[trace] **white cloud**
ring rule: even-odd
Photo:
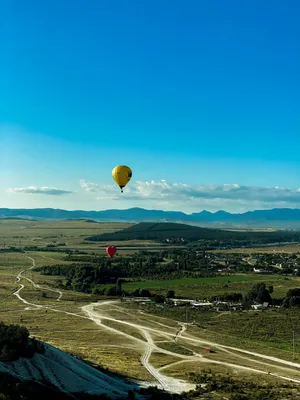
[[[100,191],[104,188],[106,187],[106,186],[95,183],[89,182],[84,180],[80,180],[80,185],[85,191],[90,192],[95,192]]]
[[[150,204],[161,204],[164,209],[195,209],[195,210],[206,209],[214,210],[231,208],[241,212],[250,209],[284,207],[300,207],[300,189],[295,189],[276,187],[247,186],[238,184],[206,185],[190,185],[182,183],[170,183],[165,180],[159,181],[138,181],[130,184],[125,188],[121,198],[125,202],[139,203],[144,207],[146,202]],[[96,183],[81,180],[79,185],[87,192],[92,192],[97,193],[97,200],[120,200],[119,188],[115,184],[109,185],[103,185]]]
[[[53,187],[42,187],[28,186],[30,187],[18,188],[10,188],[9,187],[8,192],[12,193],[16,193],[37,194],[41,194],[46,195],[59,196],[73,193],[72,191],[60,189]]]

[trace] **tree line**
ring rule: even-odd
[[[75,262],[68,265],[64,264],[58,264],[50,266],[42,266],[34,269],[44,275],[62,276],[66,278],[64,285],[62,281],[58,283],[67,289],[69,288],[87,293],[91,293],[94,287],[98,285],[116,284],[119,279],[130,279],[134,278],[149,279],[157,279],[161,280],[185,277],[211,277],[216,276],[216,272],[210,268],[204,253],[199,256],[194,253],[189,254],[188,252],[176,254],[176,251],[169,253],[164,251],[155,253],[143,251],[138,254],[134,254],[126,257],[116,257],[112,260],[105,256],[68,254],[63,260]]]

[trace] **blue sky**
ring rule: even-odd
[[[0,67],[0,132],[1,156],[0,207],[58,207],[72,209],[128,208],[134,206],[192,211],[226,209],[237,212],[257,208],[299,206],[300,146],[300,4],[298,0],[262,0],[252,1],[228,0],[143,1],[139,0],[74,0],[43,2],[36,0],[14,0],[0,3],[1,62]],[[111,179],[111,170],[117,163],[132,166],[133,179],[121,198]],[[223,184],[237,184],[245,188],[237,197],[228,196],[228,187]],[[285,201],[273,190],[276,185],[292,195]],[[191,189],[184,196],[176,183],[186,184]],[[53,188],[62,190],[54,195]],[[269,187],[271,197],[264,190]]]

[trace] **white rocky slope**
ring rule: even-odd
[[[33,358],[20,358],[19,360],[11,362],[0,362],[0,373],[8,373],[24,381],[28,380],[47,381],[62,391],[69,393],[76,393],[101,394],[105,393],[111,397],[116,399],[127,395],[128,391],[139,387],[133,383],[131,384],[114,377],[111,377],[100,371],[88,365],[74,357],[52,346],[45,344],[45,354],[40,354],[36,353]]]

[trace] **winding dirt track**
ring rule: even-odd
[[[25,310],[30,311],[36,309],[44,308],[56,312],[74,316],[92,321],[103,328],[108,330],[116,335],[121,335],[129,340],[133,349],[140,349],[143,353],[141,359],[141,363],[144,367],[153,377],[156,385],[170,392],[179,393],[195,387],[187,382],[164,375],[161,371],[167,370],[170,367],[177,364],[189,362],[213,363],[229,367],[238,370],[271,375],[278,378],[296,383],[300,383],[300,364],[269,356],[233,347],[223,345],[213,342],[201,339],[187,332],[185,324],[179,323],[181,330],[177,329],[153,320],[153,316],[142,313],[144,317],[149,317],[149,325],[159,325],[157,329],[147,325],[147,320],[143,320],[137,316],[136,319],[139,323],[130,322],[132,316],[125,311],[118,300],[104,301],[100,303],[93,303],[86,305],[81,308],[85,315],[69,312],[54,308],[50,305],[43,305],[30,303],[19,294],[25,286],[20,283],[20,288],[13,293],[15,296],[27,306]],[[152,334],[163,336],[169,339],[170,343],[179,342],[182,347],[188,348],[189,344],[195,346],[195,345],[212,347],[226,353],[232,357],[236,358],[235,362],[230,363],[228,362],[205,357],[201,354],[192,351],[192,355],[185,355],[166,350],[160,347],[158,341],[155,345]],[[156,368],[149,362],[153,351],[178,358],[178,361],[171,363],[160,368]],[[32,266],[19,272],[16,278],[16,284],[23,279],[27,280],[31,285],[40,290],[49,290],[58,294],[57,300],[60,301],[63,295],[62,291],[37,285],[30,279],[23,275],[26,270],[32,270],[35,266],[35,260],[31,257],[25,256],[32,261]],[[145,340],[139,338],[112,327],[105,325],[105,320],[133,328],[142,334]],[[109,315],[111,310],[120,312],[120,319]],[[243,361],[255,366],[256,368],[243,365]],[[281,373],[271,372],[274,367]],[[129,321],[123,320],[127,313]],[[299,374],[299,380],[294,377]],[[253,357],[257,358],[260,360],[253,359]]]

